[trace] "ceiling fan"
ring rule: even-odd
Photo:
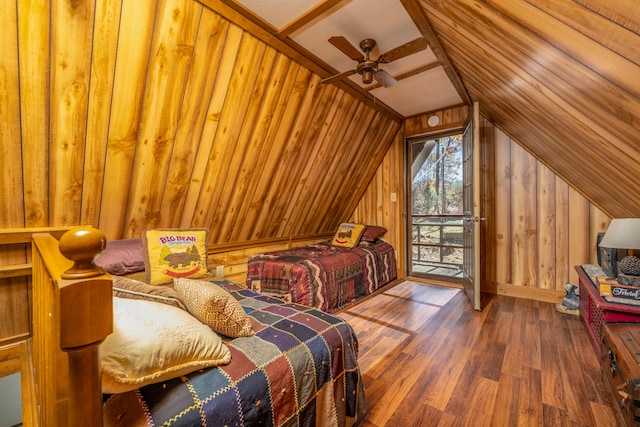
[[[355,69],[346,71],[324,79],[320,82],[329,83],[343,79],[356,73],[361,75],[364,84],[371,84],[374,79],[381,85],[385,87],[390,87],[397,83],[396,79],[378,66],[381,64],[388,63],[426,49],[428,45],[427,41],[423,38],[419,38],[399,46],[382,54],[375,60],[370,58],[370,53],[376,45],[375,39],[365,39],[361,41],[359,45],[362,52],[356,48],[343,36],[332,36],[328,41],[350,58],[358,62]]]

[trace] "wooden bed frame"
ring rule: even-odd
[[[64,233],[59,241],[47,233],[37,233],[32,236],[33,292],[33,363],[35,375],[38,425],[51,426],[103,426],[103,408],[99,351],[99,345],[113,330],[112,278],[93,263],[93,259],[106,247],[106,239],[101,232],[90,227],[80,227]]]
[[[102,395],[98,349],[100,344],[112,331],[112,300],[111,277],[93,263],[93,259],[106,246],[106,239],[100,231],[89,227],[79,227],[64,234],[59,241],[49,234],[39,233],[33,235],[32,261],[33,267],[33,362],[35,377],[39,425],[50,426],[102,426]]]

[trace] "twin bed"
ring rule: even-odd
[[[331,313],[345,308],[395,279],[397,274],[394,251],[390,244],[380,239],[362,241],[352,248],[336,246],[329,242],[322,242],[304,247],[266,253],[254,256],[248,260],[247,286],[259,292],[277,297],[284,300],[318,308],[320,310]]]
[[[350,426],[362,418],[366,410],[364,388],[357,362],[358,340],[349,324],[329,312],[333,307],[298,303],[285,301],[230,282],[203,277],[195,279],[177,279],[170,293],[146,292],[150,289],[170,288],[139,283],[117,294],[115,286],[126,288],[121,280],[113,280],[92,263],[94,255],[102,249],[83,234],[75,230],[62,238],[60,244],[50,235],[34,235],[33,266],[34,310],[34,360],[41,420],[53,426],[67,418],[80,424],[103,422],[107,426],[271,425],[275,426],[320,425]],[[368,279],[385,261],[369,261],[364,279],[351,280],[353,287],[338,299],[338,308],[375,289]],[[329,250],[323,244],[310,249],[296,249],[296,257],[307,251],[322,252]],[[378,238],[362,246],[381,246]],[[318,256],[307,264],[324,262]],[[395,278],[394,263],[392,268],[384,267]]]
[[[239,302],[250,317],[255,336],[223,339],[231,354],[231,362],[211,368],[204,368],[188,374],[126,392],[105,396],[104,420],[106,426],[138,426],[142,425],[169,426],[241,426],[266,425],[277,426],[352,425],[365,410],[364,390],[357,364],[357,338],[348,324],[335,317],[301,305],[283,303],[228,282],[211,283],[226,290]]]

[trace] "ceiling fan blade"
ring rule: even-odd
[[[378,61],[380,63],[388,63],[395,60],[405,57],[423,50],[428,47],[428,42],[423,38],[421,37],[414,40],[399,46],[384,53],[379,56]]]
[[[326,78],[321,80],[321,83],[326,84],[331,83],[335,81],[341,80],[352,75],[356,73],[356,71],[354,70],[349,70]]]
[[[350,58],[354,60],[359,61],[364,59],[363,53],[351,44],[345,37],[341,36],[333,36],[327,40],[337,48]]]
[[[395,85],[398,81],[392,76],[380,68],[374,75],[374,79],[384,87],[386,88]]]

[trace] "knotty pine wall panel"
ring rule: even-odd
[[[319,75],[270,46],[238,23],[247,23],[225,10],[226,15],[195,0],[121,0],[112,2],[55,0],[42,5],[26,2],[3,6],[2,38],[6,41],[2,60],[8,102],[3,103],[3,142],[2,164],[6,179],[0,185],[2,197],[0,227],[23,227],[88,224],[102,229],[109,239],[140,236],[143,230],[156,227],[204,227],[210,230],[210,245],[266,239],[282,239],[331,233],[347,218],[401,126],[398,118],[375,109],[332,85],[321,85]]]
[[[577,284],[577,275],[573,266],[588,263],[596,263],[596,240],[598,232],[606,230],[610,221],[609,217],[523,148],[520,144],[483,117],[482,122],[482,211],[488,222],[483,225],[484,239],[482,275],[484,289],[490,292],[557,302],[565,295],[564,284],[568,282]]]

